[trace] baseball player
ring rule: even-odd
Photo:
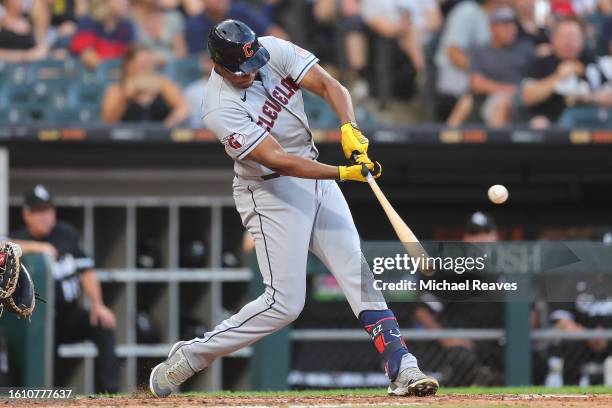
[[[381,166],[367,157],[368,142],[356,125],[350,96],[347,90],[318,65],[318,59],[311,53],[287,41],[270,36],[258,38],[248,26],[237,20],[226,20],[213,27],[208,37],[208,47],[214,66],[205,93],[203,104],[203,120],[206,127],[214,132],[234,162],[233,196],[244,225],[254,238],[258,262],[266,288],[263,294],[202,337],[176,343],[170,351],[167,359],[152,370],[149,383],[152,394],[159,397],[168,396],[190,377],[209,366],[214,360],[247,346],[289,324],[298,317],[304,305],[306,288],[306,267],[308,251],[314,252],[334,275],[348,300],[352,310],[371,337],[384,362],[389,382],[388,394],[421,396],[435,394],[438,382],[420,371],[415,357],[408,352],[394,315],[381,296],[378,302],[363,302],[361,298],[362,269],[370,278],[369,267],[361,252],[359,237],[348,206],[335,180],[366,182],[367,169],[375,178],[381,175]],[[305,88],[326,100],[341,119],[342,149],[350,164],[345,166],[332,166],[316,161],[318,154],[304,109],[301,88]]]

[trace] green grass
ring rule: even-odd
[[[585,387],[570,386],[570,387],[557,388],[535,387],[530,386],[528,387],[494,387],[490,388],[484,387],[440,388],[438,395],[453,395],[460,394],[464,395],[501,394],[556,394],[560,395],[565,394],[608,394],[612,395],[612,387],[597,386]],[[292,397],[343,396],[382,396],[386,395],[386,390],[382,388],[374,389],[344,389],[322,390],[290,391],[245,391],[233,392],[229,391],[217,392],[189,392],[179,394],[185,396],[216,397]]]

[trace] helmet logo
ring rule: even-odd
[[[243,51],[246,58],[248,58],[252,57],[254,53],[252,49],[252,42],[248,42],[250,43],[245,43],[243,47]]]

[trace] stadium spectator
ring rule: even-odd
[[[450,291],[421,292],[419,303],[414,312],[414,319],[417,326],[425,329],[438,330],[448,328],[494,328],[503,325],[501,303],[486,303],[487,307],[483,308],[484,303],[467,301],[472,297],[480,294],[471,294],[470,291],[458,293]],[[453,338],[445,338],[438,341],[437,356],[437,368],[443,373],[445,386],[490,385],[499,384],[500,378],[499,372],[500,368],[498,359],[499,349],[485,342],[477,343],[469,339]],[[499,240],[497,225],[490,214],[478,211],[470,216],[466,224],[462,242],[493,243]],[[438,271],[435,279],[459,283],[476,278],[486,281],[486,277],[475,273],[457,274],[452,271]],[[468,246],[461,249],[466,251]]]
[[[610,286],[612,282],[607,274],[599,273],[594,276],[582,276],[569,277],[558,283],[559,287],[555,288],[556,298],[568,298],[567,302],[550,304],[551,313],[549,317],[557,329],[568,332],[579,332],[587,329],[608,328],[612,327],[612,299],[610,295]],[[601,365],[606,358],[612,354],[612,345],[606,338],[593,338],[585,341],[562,341],[551,352],[552,358],[551,365],[562,365],[563,369],[559,370],[562,375],[563,384],[561,378],[556,381],[556,385],[587,385],[602,384],[603,380]],[[595,230],[592,238],[607,246],[612,245],[612,230]],[[589,365],[599,366],[601,369],[589,370]],[[553,361],[559,358],[563,361]]]
[[[120,121],[125,122],[163,122],[164,126],[171,127],[182,123],[189,117],[189,106],[179,87],[168,79],[155,72],[156,61],[154,55],[145,47],[136,45],[129,49],[123,62],[120,81],[108,87],[103,98],[101,117],[104,122],[111,123]]]
[[[195,15],[201,13],[203,9],[202,0],[159,0],[159,3],[162,8],[166,10],[170,10],[174,9],[180,11],[184,16]]]
[[[186,28],[186,37],[189,54],[197,54],[207,50],[207,44],[205,40],[211,28],[217,23],[226,19],[235,19],[243,22],[253,29],[258,36],[270,35],[282,38],[287,38],[285,31],[281,28],[273,23],[264,15],[257,10],[245,4],[239,3],[235,3],[230,0],[202,0],[204,7],[203,13],[188,18]]]
[[[539,26],[536,20],[535,7],[536,0],[514,0],[514,6],[517,13],[519,34],[518,35],[519,39],[531,41],[535,46],[538,46],[538,52],[541,56],[550,51],[548,30],[544,27]]]
[[[69,54],[68,50],[72,36],[77,32],[77,20],[87,14],[89,8],[87,0],[34,0],[32,6],[30,14],[34,23],[36,33],[36,37],[39,42],[45,42],[52,51],[53,58],[66,58]]]
[[[11,234],[12,239],[21,246],[23,253],[45,253],[53,259],[53,273],[55,280],[55,344],[73,343],[86,339],[92,340],[98,348],[98,356],[95,362],[95,392],[118,392],[119,376],[119,366],[115,351],[115,338],[114,329],[117,322],[112,311],[104,304],[101,287],[93,269],[93,260],[84,253],[79,243],[80,238],[74,227],[66,223],[56,220],[56,214],[51,195],[44,186],[38,185],[26,194],[22,214],[25,227]],[[90,301],[90,310],[83,309],[79,304],[81,289]]]
[[[29,62],[45,58],[48,53],[48,48],[44,42],[37,42],[34,27],[29,17],[25,15],[24,0],[2,0],[3,12],[0,18],[0,60],[16,63],[25,62]]]
[[[156,54],[156,57],[162,65],[173,59],[179,59],[187,56],[187,48],[184,36],[185,26],[183,16],[177,11],[169,11],[162,8],[163,0],[133,0],[133,21],[135,26],[137,42],[147,47]]]
[[[612,15],[607,16],[602,24],[602,29],[598,41],[603,54],[612,54]]]
[[[424,45],[429,44],[433,37],[441,30],[443,23],[443,18],[439,3],[437,0],[421,0],[419,1],[411,1],[409,4],[412,24],[414,25],[419,36],[420,42]]]
[[[516,15],[513,9],[507,6],[503,6],[493,10],[490,15],[491,45],[471,49],[470,58],[470,86],[476,100],[482,102],[474,104],[480,108],[480,116],[485,123],[492,127],[503,127],[510,123],[513,107],[513,102],[526,67],[533,55],[534,50],[532,44],[526,41],[517,41],[517,32]]]
[[[78,29],[71,42],[70,47],[71,51],[78,56],[87,67],[94,69],[104,60],[120,58],[124,56],[135,37],[134,29],[132,23],[128,20],[129,4],[127,0],[90,0],[90,16],[84,16],[78,20]]]
[[[526,77],[523,83],[522,98],[527,107],[531,126],[544,129],[554,123],[569,128],[578,125],[612,125],[612,89],[610,81],[594,60],[586,55],[584,48],[584,34],[579,21],[571,17],[560,20],[555,26],[552,33],[552,55],[535,59],[528,67]]]
[[[396,40],[400,48],[409,59],[415,71],[422,71],[425,67],[425,61],[418,27],[412,20],[412,13],[414,8],[407,3],[393,0],[362,0],[362,16],[366,24],[376,35],[385,39]]]
[[[365,25],[361,17],[361,8],[359,0],[315,0],[311,6],[303,11],[309,14],[304,27],[295,27],[287,26],[287,31],[296,42],[303,45],[314,53],[332,74],[339,68],[338,75],[333,75],[349,86],[355,104],[367,97],[369,92],[369,86],[366,80],[368,64],[368,39],[366,35]],[[296,28],[301,29],[305,35],[301,34]]]
[[[189,123],[192,128],[199,128],[203,127],[202,118],[202,103],[207,82],[213,66],[213,64],[208,55],[203,54],[200,57],[201,65],[204,73],[203,77],[185,87],[184,92],[185,97],[188,102],[190,110],[190,114]]]
[[[453,7],[447,18],[440,40],[434,61],[437,68],[437,82],[436,86],[438,94],[437,109],[438,119],[443,120],[449,117],[454,106],[468,90],[469,86],[468,70],[470,65],[468,53],[470,48],[487,45],[490,41],[490,33],[487,12],[498,4],[500,0],[485,0],[481,3],[471,0],[465,0]]]

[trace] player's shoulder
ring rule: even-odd
[[[271,36],[263,36],[258,38],[259,42],[268,50],[271,55],[272,61],[277,55],[275,54],[287,52],[293,48],[298,46],[290,41],[282,39],[277,37]]]
[[[238,100],[240,99],[240,95],[239,90],[230,86],[224,81],[222,76],[217,73],[213,70],[205,87],[204,96],[202,106],[204,116],[219,109],[239,106]]]
[[[53,229],[53,233],[61,236],[67,238],[73,238],[78,240],[79,234],[76,228],[71,224],[67,222],[62,221],[58,221]]]

